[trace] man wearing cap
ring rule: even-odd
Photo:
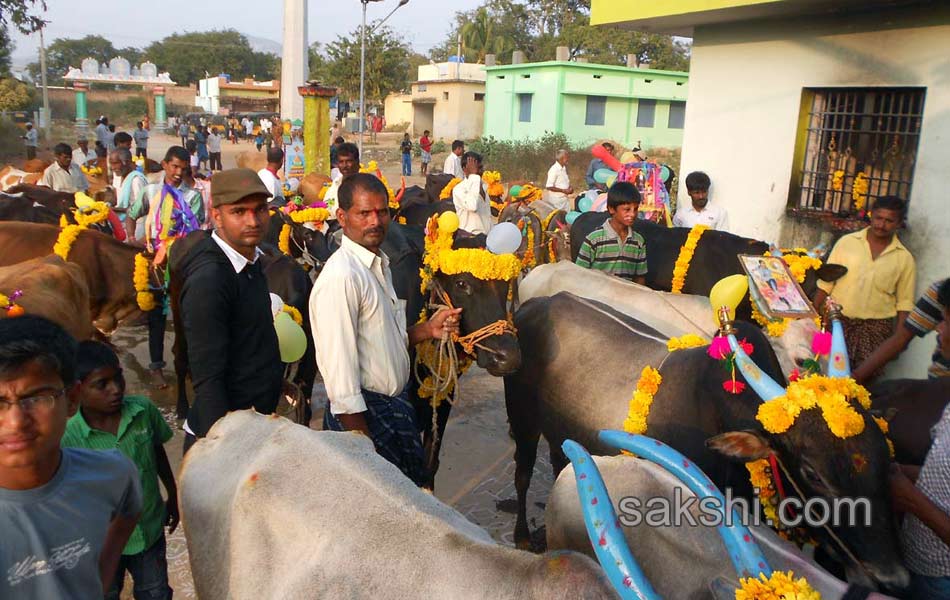
[[[183,256],[174,258],[173,269],[182,276],[180,308],[195,396],[185,424],[185,453],[197,438],[204,437],[215,422],[230,411],[253,408],[260,413],[269,414],[275,412],[281,389],[283,372],[267,283],[259,259],[263,254],[258,246],[268,226],[269,216],[267,202],[271,194],[254,171],[244,168],[219,172],[211,178],[213,232],[201,231],[190,235],[201,237]]]
[[[85,136],[80,136],[77,141],[77,147],[72,152],[72,162],[80,166],[95,166],[98,162],[98,158],[95,152],[89,149],[88,140]]]
[[[131,198],[125,221],[126,232],[130,238],[134,238],[138,219],[144,219],[144,235],[147,248],[155,253],[154,264],[163,265],[170,244],[191,232],[199,229],[205,218],[201,194],[183,183],[182,172],[189,165],[188,151],[179,146],[172,146],[168,150],[163,161],[164,178],[161,183],[147,185],[142,194]],[[156,296],[156,308],[149,312],[149,333],[150,369],[154,385],[161,389],[167,387],[164,377],[164,338],[167,313],[165,306],[165,292],[163,288],[152,291]]]

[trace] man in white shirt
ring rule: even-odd
[[[31,160],[36,158],[38,143],[38,132],[34,128],[32,123],[29,122],[25,124],[26,132],[21,138],[25,140],[25,144],[27,156],[27,160]]]
[[[222,137],[216,128],[211,128],[207,137],[207,145],[209,156],[209,167],[212,172],[223,170],[221,158],[222,151],[221,148]]]
[[[566,211],[572,210],[571,201],[569,197],[574,191],[571,185],[566,167],[569,157],[568,151],[564,149],[557,150],[555,163],[551,167],[548,172],[545,187],[548,202],[558,209]]]
[[[358,173],[344,179],[340,189],[337,216],[343,230],[342,246],[328,260],[315,284],[309,300],[311,325],[315,342],[317,363],[324,380],[329,401],[323,424],[325,430],[359,431],[371,438],[378,453],[420,486],[427,480],[424,454],[414,412],[404,390],[410,375],[408,347],[428,339],[436,339],[458,331],[460,309],[442,310],[423,323],[406,328],[405,301],[396,297],[388,257],[380,250],[390,219],[387,190],[380,180],[371,174]]]
[[[109,150],[111,150],[110,145],[113,143],[114,137],[108,126],[108,119],[102,115],[98,121],[95,130],[97,141]]]
[[[270,190],[273,197],[268,204],[279,207],[285,205],[285,200],[283,194],[282,184],[277,174],[282,167],[284,159],[284,151],[277,147],[272,147],[267,152],[267,163],[266,167],[256,172],[266,187]]]
[[[329,220],[335,221],[338,204],[338,194],[340,186],[345,178],[355,174],[359,173],[360,157],[358,148],[355,144],[346,142],[339,145],[337,150],[338,166],[340,177],[334,180],[324,196],[324,201],[330,214]]]
[[[115,188],[116,202],[114,209],[121,221],[125,221],[127,212],[132,204],[140,202],[148,184],[148,180],[144,173],[137,170],[130,151],[125,148],[118,148],[109,154],[110,169],[119,177],[119,186]],[[136,224],[135,235],[126,238],[130,240],[141,239],[145,237],[144,220],[140,219]]]
[[[95,152],[90,150],[88,144],[88,139],[84,136],[80,136],[77,141],[78,147],[72,151],[72,162],[80,166],[93,166],[97,164],[98,158]]]
[[[460,140],[455,140],[452,144],[452,150],[446,158],[444,163],[443,170],[444,174],[450,174],[456,178],[463,179],[465,176],[463,172],[462,165],[460,158],[465,151],[464,142]]]
[[[89,186],[88,181],[78,165],[72,162],[72,150],[68,144],[60,143],[53,148],[55,161],[44,172],[37,184],[53,189],[54,191],[72,193],[79,191],[85,192]]]
[[[492,226],[491,208],[487,191],[487,186],[482,179],[483,170],[482,157],[478,154],[472,151],[464,153],[461,159],[464,177],[463,181],[455,186],[452,191],[453,202],[459,221],[459,229],[474,234],[488,234]]]
[[[728,231],[728,216],[726,210],[717,205],[710,205],[708,195],[711,182],[707,174],[697,171],[689,174],[685,181],[688,194],[691,200],[691,204],[679,207],[672,221],[674,226],[691,228],[697,225],[706,225],[712,229],[724,231]]]

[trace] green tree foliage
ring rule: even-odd
[[[233,29],[211,31],[174,34],[151,44],[144,51],[145,58],[155,64],[162,71],[168,71],[172,79],[180,85],[194,83],[203,78],[227,72],[234,79],[249,77],[265,80],[276,77],[279,59],[273,54],[254,51],[245,36]]]
[[[42,27],[45,22],[41,17],[34,13],[35,10],[46,11],[46,4],[45,0],[0,0],[0,25],[6,26],[12,23],[21,33],[26,34],[33,33]]]
[[[89,35],[79,39],[71,39],[59,38],[53,41],[47,48],[47,77],[50,85],[62,85],[64,77],[70,67],[80,67],[82,60],[89,57],[94,58],[100,62],[107,62],[118,55],[117,51],[112,42],[102,36],[94,35]],[[40,81],[40,66],[37,61],[28,65],[27,69],[35,81]]]
[[[11,55],[14,48],[14,44],[10,38],[8,29],[6,25],[0,25],[0,77],[6,77],[10,76],[11,70]]]
[[[14,78],[10,77],[5,77],[0,80],[0,111],[8,111],[25,110],[31,107],[34,103],[34,98],[30,86],[21,82]]]
[[[400,40],[390,28],[384,27],[372,31],[371,25],[367,30],[365,61],[365,95],[368,102],[380,103],[390,92],[405,90],[416,74],[410,73],[412,52],[406,43]],[[311,47],[311,77],[340,88],[341,94],[352,99],[359,98],[360,78],[360,33],[358,28],[349,34],[340,36],[322,51],[317,44]]]
[[[689,58],[689,45],[670,36],[644,33],[609,27],[594,27],[590,25],[590,0],[489,0],[483,7],[470,11],[457,13],[455,25],[443,43],[432,50],[431,55],[434,60],[445,60],[446,56],[456,54],[457,38],[461,32],[465,59],[471,62],[483,61],[485,54],[494,53],[503,63],[509,60],[514,49],[523,50],[530,61],[554,60],[557,46],[568,46],[571,58],[586,57],[590,62],[624,65],[628,54],[636,54],[638,64],[649,62],[652,68],[674,70],[688,70]]]

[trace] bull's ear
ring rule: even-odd
[[[748,462],[768,457],[771,452],[768,440],[758,432],[751,430],[744,430],[724,433],[705,440],[706,447],[727,457],[742,462]]]
[[[824,264],[816,270],[816,274],[819,280],[831,283],[836,281],[845,275],[848,271],[847,267],[837,264]]]

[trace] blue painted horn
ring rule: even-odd
[[[717,528],[734,566],[740,577],[756,577],[760,572],[770,577],[771,569],[749,530],[742,522],[738,511],[733,508],[729,527],[725,525],[727,521],[725,512],[726,500],[720,491],[702,470],[673,448],[650,437],[613,430],[601,430],[598,435],[600,441],[612,447],[626,450],[660,465],[680,480],[702,501],[707,498],[715,499],[721,521]]]
[[[770,255],[776,257],[782,257],[783,255],[779,246],[772,244],[770,244],[769,251]]]
[[[840,378],[847,378],[851,377],[850,363],[844,336],[843,327],[840,321],[840,307],[833,303],[829,302],[828,309],[828,319],[831,324],[832,341],[827,370],[827,375],[831,377]]]
[[[659,600],[659,596],[649,582],[632,555],[624,537],[611,501],[601,476],[589,453],[579,444],[570,439],[563,441],[562,450],[572,463],[586,528],[593,548],[600,564],[606,573],[611,583],[623,600]]]
[[[727,337],[730,347],[734,351],[736,365],[746,381],[764,402],[785,395],[785,388],[776,382],[759,368],[744,351],[733,333],[728,333]]]

